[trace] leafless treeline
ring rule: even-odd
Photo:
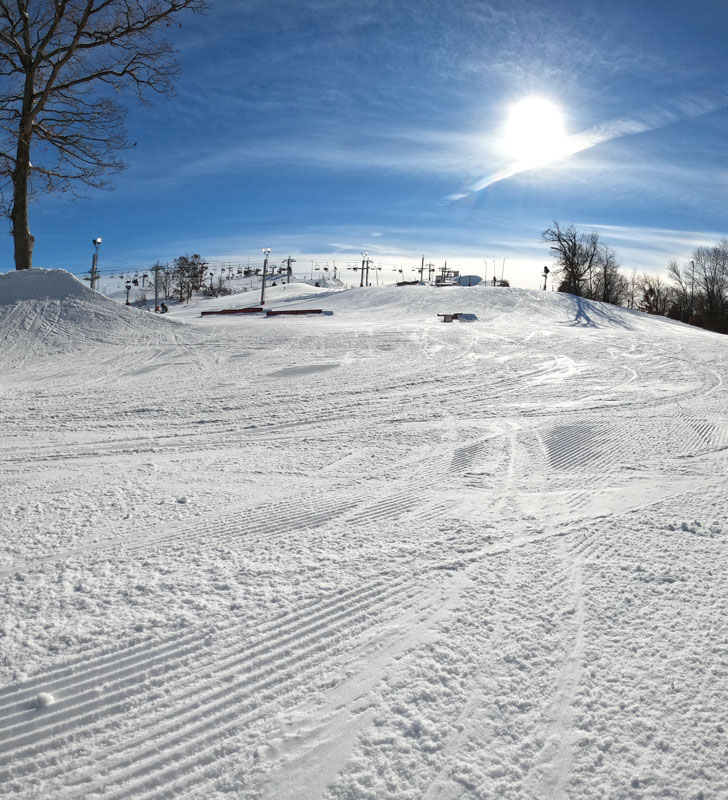
[[[638,272],[635,268],[629,274],[622,269],[614,250],[601,241],[599,233],[595,231],[585,233],[577,231],[573,225],[564,228],[555,222],[542,233],[542,240],[550,244],[556,260],[555,278],[558,291],[567,292],[583,297],[624,306],[686,322],[715,331],[728,333],[728,239],[722,239],[713,246],[698,247],[693,251],[691,259],[681,265],[674,259],[668,262],[668,279],[652,274]]]

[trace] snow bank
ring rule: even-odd
[[[22,302],[45,300],[81,300],[92,301],[98,294],[74,276],[62,269],[31,269],[11,272],[0,275],[0,307]]]
[[[395,317],[408,317],[411,321],[436,320],[438,313],[475,313],[480,320],[490,322],[507,313],[510,319],[518,316],[531,327],[545,324],[586,327],[615,327],[640,331],[646,324],[681,324],[657,317],[650,317],[639,312],[566,294],[500,287],[492,287],[482,284],[472,287],[421,285],[412,286],[355,288],[343,291],[318,293],[316,303],[339,314],[364,315],[373,320],[391,320]],[[293,307],[305,307],[304,303],[295,301]]]
[[[0,343],[4,359],[11,362],[32,353],[36,356],[78,349],[85,344],[138,342],[142,341],[152,343],[174,339],[174,324],[151,313],[122,305],[107,298],[87,286],[65,270],[32,269],[0,275]]]

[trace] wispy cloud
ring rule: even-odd
[[[597,125],[586,131],[566,137],[554,153],[549,163],[563,160],[574,154],[622,137],[635,135],[659,129],[683,120],[704,115],[724,107],[728,106],[728,91],[720,90],[708,95],[681,97],[661,106],[655,106],[633,117],[616,119]],[[524,172],[547,165],[542,160],[530,162],[521,160],[510,163],[473,183],[468,190],[451,195],[450,199],[459,200],[474,192],[480,191],[494,184]]]

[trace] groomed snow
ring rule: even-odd
[[[488,287],[389,287],[343,290],[297,284],[268,288],[265,308],[324,308],[330,317],[200,316],[200,311],[257,304],[256,291],[172,306],[159,316],[106,299],[61,270],[0,275],[0,509],[0,784],[8,797],[68,800],[79,798],[505,798],[510,800],[660,798],[723,800],[728,796],[728,587],[725,580],[728,500],[727,338],[659,318],[558,294]],[[475,313],[477,321],[444,324],[436,315],[448,312]]]

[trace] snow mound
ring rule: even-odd
[[[118,304],[95,291],[63,269],[30,269],[0,275],[0,351],[6,361],[23,360],[31,353],[35,356],[50,355],[100,343],[124,343],[141,341],[156,344],[174,340],[176,324],[149,312]]]
[[[650,316],[640,312],[567,294],[491,286],[482,283],[472,287],[422,285],[357,288],[334,292],[322,292],[315,297],[317,305],[340,314],[356,316],[364,315],[373,321],[406,317],[410,321],[437,321],[437,314],[448,313],[475,314],[480,321],[492,322],[506,314],[510,319],[521,318],[525,325],[537,327],[546,324],[579,327],[641,329],[656,324],[682,324],[660,317]],[[304,307],[312,304],[293,301],[292,307]]]
[[[39,709],[46,708],[55,703],[55,699],[52,694],[45,692],[40,692],[35,699],[35,707]]]
[[[0,276],[0,306],[11,305],[20,302],[42,300],[90,300],[97,296],[96,292],[65,270],[59,269],[30,269],[11,272]]]

